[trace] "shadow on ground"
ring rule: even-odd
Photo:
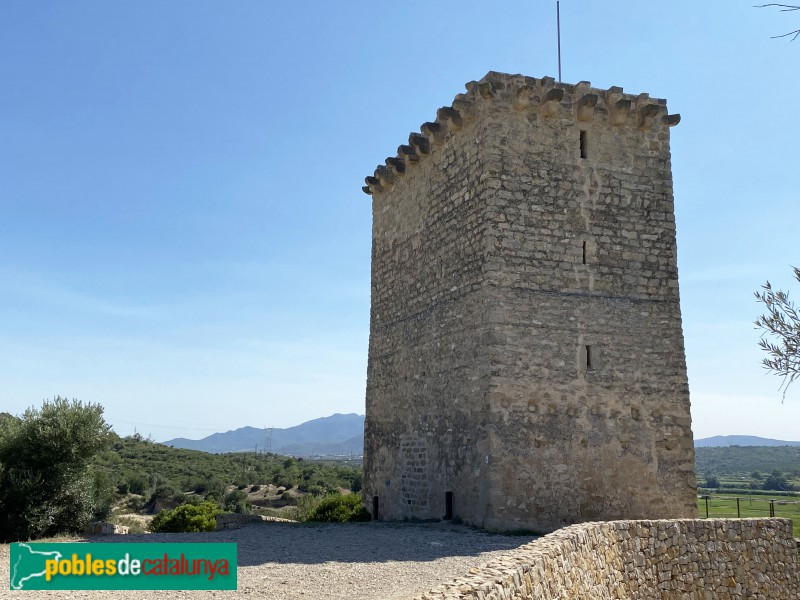
[[[257,523],[247,525],[239,529],[209,533],[132,535],[88,538],[87,541],[106,543],[147,542],[234,542],[238,544],[238,563],[240,567],[276,563],[316,564],[329,562],[338,563],[367,563],[397,561],[432,561],[443,557],[458,556],[477,556],[482,553],[514,549],[537,538],[533,535],[503,535],[484,532],[467,527],[447,524],[375,523],[351,524],[325,524]]]

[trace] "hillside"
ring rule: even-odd
[[[199,440],[177,438],[163,442],[165,446],[215,453],[254,451],[256,447],[262,450],[267,449],[274,453],[299,457],[322,456],[360,456],[363,452],[364,415],[337,413],[331,416],[312,420],[293,427],[283,429],[279,428],[270,429],[250,427],[243,427],[235,430],[213,434]]]
[[[699,477],[707,474],[726,475],[748,475],[755,471],[769,473],[776,469],[785,473],[794,473],[800,471],[800,446],[732,446],[728,447],[696,447],[696,470]]]
[[[361,478],[360,467],[305,460],[271,454],[240,453],[234,454],[212,454],[200,451],[175,448],[141,439],[138,435],[124,438],[116,437],[111,447],[96,458],[92,468],[97,474],[120,491],[148,495],[160,487],[166,487],[178,493],[192,490],[206,492],[223,490],[230,485],[272,484],[287,487],[296,487],[305,492],[321,493],[342,488],[357,488]]]
[[[727,436],[715,436],[707,438],[696,439],[694,443],[696,448],[705,447],[753,446],[800,446],[800,442],[794,441],[787,441],[744,435],[729,435]]]

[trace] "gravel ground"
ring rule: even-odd
[[[160,534],[117,536],[91,538],[92,542],[236,542],[238,546],[238,591],[141,591],[65,591],[59,592],[9,591],[9,546],[0,544],[0,598],[120,598],[143,599],[230,597],[243,596],[254,599],[321,599],[340,600],[372,599],[391,600],[408,599],[441,583],[449,581],[494,558],[533,539],[529,536],[502,536],[448,524],[310,524],[254,523],[239,529],[203,534]]]

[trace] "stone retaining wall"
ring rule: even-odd
[[[129,527],[121,525],[118,525],[107,522],[92,522],[86,527],[85,532],[88,535],[121,535],[129,533]]]
[[[216,530],[233,529],[238,529],[244,524],[260,522],[275,522],[294,523],[295,521],[278,517],[264,516],[256,514],[226,513],[216,514]]]
[[[622,521],[580,524],[567,527],[521,547],[482,567],[470,569],[470,574],[418,596],[415,600],[439,600],[461,598],[482,600],[588,598],[593,600],[618,599],[732,600],[742,598],[778,600],[797,600],[800,596],[800,576],[796,543],[793,537],[791,521],[784,519],[690,520]]]

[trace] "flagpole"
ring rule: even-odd
[[[561,66],[561,54],[560,31],[560,0],[557,0],[557,29],[558,51],[558,78],[560,83],[562,79]]]

